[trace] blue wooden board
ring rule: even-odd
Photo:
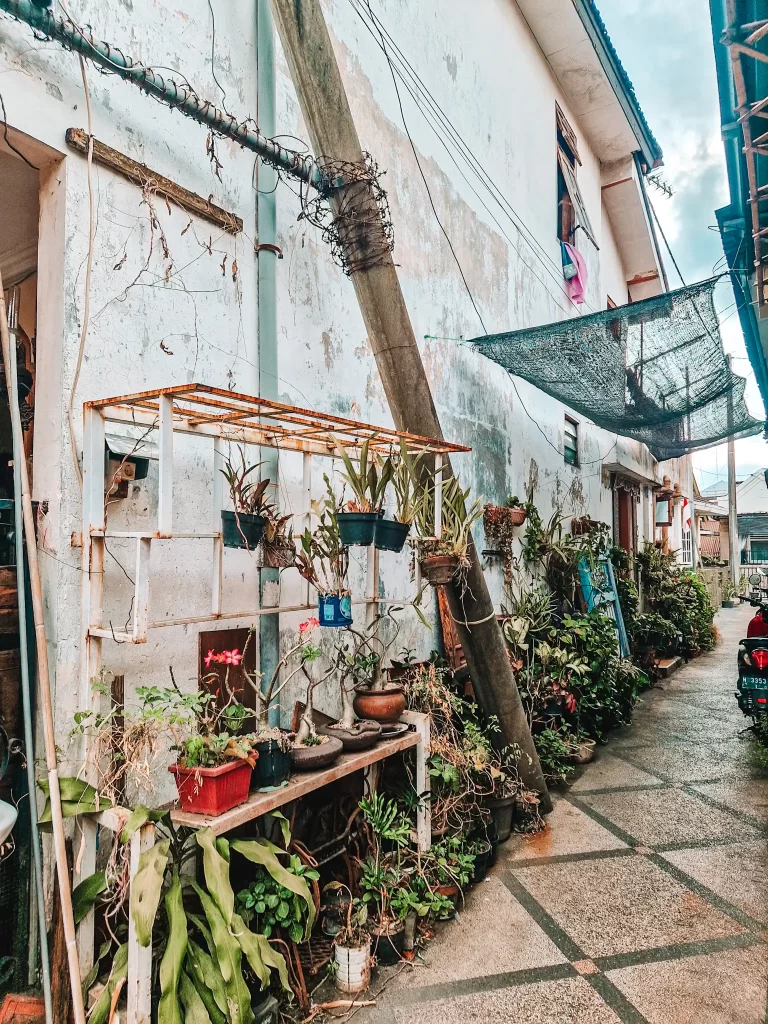
[[[629,645],[618,596],[612,562],[606,557],[597,558],[593,568],[586,558],[582,559],[579,569],[582,591],[588,611],[599,610],[613,618],[617,625],[619,644],[619,652],[622,657],[628,657],[630,653]]]

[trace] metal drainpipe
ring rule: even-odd
[[[276,314],[276,261],[280,257],[276,245],[276,195],[277,173],[272,166],[259,162],[257,174],[257,232],[259,249],[257,253],[258,309],[258,353],[259,397],[277,400],[278,392],[277,319]],[[269,0],[257,0],[257,118],[261,133],[268,138],[276,133],[275,94],[274,32]],[[260,615],[259,620],[259,668],[263,675],[263,685],[265,690],[279,660],[279,615]],[[279,569],[261,568],[259,572],[259,605],[274,604],[279,583]],[[263,476],[267,476],[274,483],[273,500],[279,501],[278,474],[278,452],[274,449],[263,449],[261,455]],[[279,709],[270,710],[270,725],[279,725]]]
[[[14,432],[13,441],[14,515],[15,523],[16,572],[19,613],[19,647],[24,727],[24,737],[28,792],[28,807],[30,815],[34,886],[37,909],[41,975],[47,1024],[53,1024],[52,1000],[42,868],[41,846],[37,818],[34,742],[34,712],[32,698],[27,630],[27,611],[24,538],[22,515],[20,462],[24,457],[22,438]],[[16,335],[12,330],[10,348],[11,380],[17,379],[16,349]],[[17,327],[17,297],[14,293],[11,304],[10,325]],[[16,393],[16,389],[9,388],[7,394]]]

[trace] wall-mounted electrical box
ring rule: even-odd
[[[129,484],[135,481],[145,479],[148,474],[150,461],[159,459],[159,451],[157,445],[146,440],[105,433],[105,472],[107,496],[113,498],[127,498]]]

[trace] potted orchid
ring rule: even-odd
[[[482,515],[482,505],[479,499],[468,506],[470,489],[463,490],[457,477],[452,477],[443,485],[441,505],[441,537],[430,536],[433,528],[434,491],[427,485],[424,490],[424,499],[419,514],[419,521],[422,549],[420,564],[423,577],[433,586],[445,585],[460,578],[469,566],[467,554],[471,538],[471,527]]]
[[[240,465],[227,457],[221,472],[227,482],[233,510],[221,510],[222,533],[223,541],[225,547],[253,550],[258,547],[268,518],[276,515],[274,507],[267,499],[267,493],[270,483],[269,479],[258,480],[254,475],[258,471],[260,463],[248,465],[245,458],[244,448],[239,447]]]
[[[385,491],[393,473],[393,464],[390,458],[382,459],[374,453],[369,455],[370,438],[360,446],[357,468],[344,447],[332,436],[331,441],[344,462],[343,480],[351,489],[353,497],[335,512],[341,543],[345,545],[370,546],[374,541],[376,525],[381,516]]]
[[[305,530],[301,538],[301,549],[298,553],[294,564],[299,573],[318,593],[318,618],[320,626],[344,627],[352,623],[351,596],[347,583],[349,563],[349,549],[341,540],[338,518],[330,482],[326,476],[327,497],[321,502],[312,504],[320,522],[314,531]]]
[[[414,455],[409,452],[405,440],[400,438],[400,453],[391,457],[391,478],[396,500],[396,511],[393,519],[379,518],[376,523],[375,532],[375,545],[377,549],[396,552],[400,552],[404,546],[412,525],[419,513],[420,507],[424,499],[424,486],[427,480],[434,477],[434,467],[424,452]]]

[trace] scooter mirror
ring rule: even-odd
[[[754,573],[749,575],[749,582],[751,586],[755,587],[759,587],[761,582],[761,577],[759,573]]]

